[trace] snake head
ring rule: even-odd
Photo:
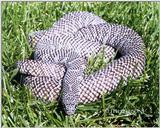
[[[67,92],[69,93],[64,93],[62,97],[62,101],[65,113],[68,115],[73,115],[75,113],[77,105],[78,105],[78,102],[79,96],[77,95],[73,92]]]

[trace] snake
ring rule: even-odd
[[[80,11],[82,12],[73,12],[66,14],[56,22],[54,23],[52,27],[46,30],[40,30],[29,34],[29,43],[34,50],[34,59],[28,59],[22,60],[17,62],[18,71],[24,75],[23,83],[29,87],[34,95],[39,98],[45,101],[51,101],[58,100],[62,101],[66,114],[70,115],[74,114],[79,103],[85,104],[99,100],[103,94],[108,93],[112,91],[117,87],[121,80],[127,81],[128,78],[137,79],[143,73],[145,66],[145,46],[141,36],[139,34],[129,27],[117,24],[109,23],[104,20],[100,17],[90,12]],[[99,70],[88,75],[87,76],[84,72],[87,66],[87,61],[93,54],[97,54],[103,50],[103,54],[106,61],[111,60],[107,65]],[[115,57],[118,52],[121,57]]]

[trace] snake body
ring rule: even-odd
[[[127,27],[121,25],[113,24],[109,24],[99,17],[91,13],[85,12],[74,12],[65,15],[59,20],[48,30],[39,31],[34,33],[30,35],[30,39],[29,41],[35,50],[34,56],[34,60],[26,60],[18,62],[18,67],[23,74],[28,74],[28,76],[24,78],[24,83],[30,87],[34,95],[37,97],[48,101],[52,101],[56,99],[60,96],[65,108],[66,114],[70,115],[75,113],[77,103],[87,103],[95,101],[99,99],[104,93],[109,92],[116,88],[120,81],[122,79],[126,81],[128,77],[136,78],[140,76],[144,70],[145,60],[144,45],[143,41],[139,35],[131,29]],[[117,51],[121,54],[120,58],[114,60],[104,68],[88,76],[85,76],[84,71],[87,64],[87,60],[93,53],[97,54],[104,47],[105,58],[109,59],[113,58],[116,51]]]

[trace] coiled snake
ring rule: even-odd
[[[99,17],[91,13],[87,12],[73,12],[63,16],[63,17],[52,25],[54,26],[47,30],[38,31],[33,33],[29,37],[29,41],[31,45],[35,50],[34,55],[34,60],[29,60],[19,61],[17,64],[20,72],[29,75],[24,78],[23,82],[30,87],[34,95],[37,97],[47,101],[52,101],[60,97],[64,106],[66,114],[70,115],[75,113],[76,107],[79,103],[85,103],[92,102],[97,100],[105,93],[111,91],[117,87],[121,79],[126,81],[129,76],[134,79],[140,76],[144,69],[145,61],[144,44],[140,36],[130,28],[121,25],[111,24],[108,23]],[[104,55],[106,59],[112,60],[106,67],[88,76],[87,77],[84,73],[87,63],[87,60],[93,53],[96,54],[102,49],[104,49]],[[122,55],[118,58],[113,60],[114,56],[117,51]]]

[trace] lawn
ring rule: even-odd
[[[159,86],[159,63],[158,59],[159,37],[159,12],[160,4],[155,2],[89,2],[2,2],[2,80],[2,127],[32,127],[36,126],[43,127],[86,127],[93,126],[114,127],[118,126],[139,127],[145,127],[149,126],[158,127],[159,123],[159,92],[158,94]],[[93,12],[104,19],[108,22],[122,24],[131,28],[138,32],[143,38],[146,48],[146,59],[147,59],[144,73],[138,80],[129,80],[127,85],[120,84],[116,90],[109,94],[104,95],[102,99],[94,103],[83,105],[79,105],[76,114],[70,117],[64,115],[60,112],[57,111],[57,102],[45,103],[33,97],[29,89],[20,84],[17,78],[17,71],[15,63],[19,60],[28,59],[32,52],[32,50],[28,44],[28,33],[38,30],[46,29],[52,26],[52,24],[64,14],[73,11],[86,11]]]

